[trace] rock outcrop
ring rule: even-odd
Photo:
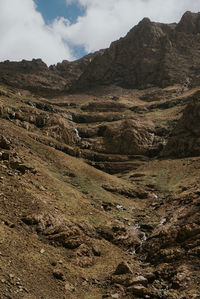
[[[196,274],[199,269],[199,258],[200,250],[199,241],[200,231],[199,212],[200,194],[197,186],[193,186],[190,190],[179,195],[174,198],[170,198],[165,204],[165,214],[158,225],[142,247],[143,251],[147,253],[147,260],[152,262],[157,268],[157,274],[166,279],[167,279],[174,289],[192,289],[192,285],[199,285],[199,278]]]
[[[97,151],[111,154],[132,155],[148,155],[152,149],[161,146],[161,141],[158,137],[156,138],[155,133],[155,129],[152,122],[139,121],[138,119],[136,120],[125,120],[121,121],[113,122],[109,125],[106,125],[102,131],[103,138],[99,142],[94,144],[94,149]]]
[[[183,157],[200,156],[200,108],[199,91],[193,98],[197,98],[191,102],[185,109],[181,118],[177,124],[176,128],[172,132],[168,142],[161,155],[164,156]]]
[[[31,226],[34,226],[38,234],[42,236],[48,240],[53,246],[62,246],[66,249],[72,250],[76,249],[75,254],[76,261],[79,266],[84,267],[90,267],[93,263],[94,256],[99,256],[100,252],[98,251],[96,246],[92,247],[92,241],[91,236],[95,236],[95,231],[90,229],[92,228],[83,222],[82,227],[75,224],[62,218],[62,216],[57,215],[53,215],[49,213],[43,213],[39,214],[35,214],[29,215],[23,218],[24,223]],[[84,226],[88,230],[84,232]]]
[[[159,86],[161,87],[171,85],[175,83],[187,84],[198,84],[200,79],[198,72],[200,65],[199,53],[200,33],[199,25],[200,13],[196,13],[186,12],[178,24],[164,24],[152,22],[147,18],[144,19],[127,34],[126,36],[111,44],[110,48],[95,57],[80,77],[75,88],[88,88],[92,86],[114,84],[127,88],[145,88],[151,86]]]
[[[31,61],[23,60],[20,62],[14,62],[6,61],[0,63],[0,81],[11,86],[23,89],[26,89],[38,94],[45,95],[53,95],[61,93],[68,90],[71,86],[72,82],[78,78],[92,60],[97,54],[97,53],[86,55],[86,56],[78,60],[71,62],[65,60],[61,63],[49,67],[40,59],[34,59]]]

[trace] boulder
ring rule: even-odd
[[[139,285],[138,284],[140,285],[147,286],[148,282],[147,278],[146,278],[143,276],[136,276],[138,277],[133,277],[135,278],[131,279],[129,283],[131,284],[129,285],[137,285],[135,284]]]
[[[109,226],[103,226],[97,229],[100,235],[100,236],[112,243],[118,246],[126,249],[132,251],[138,246],[140,245],[141,241],[141,236],[140,232],[137,228],[133,227],[130,227],[118,221],[114,222],[111,227]]]
[[[142,285],[138,284],[140,285],[134,285],[127,288],[127,291],[131,293],[140,297],[141,297],[145,298],[143,296],[147,293],[147,289]]]
[[[120,275],[125,274],[132,273],[132,271],[130,267],[127,263],[128,262],[124,262],[124,261],[120,263],[117,267],[113,274],[116,275]]]
[[[0,136],[0,148],[3,149],[9,150],[11,146],[11,144],[9,140],[4,136]]]

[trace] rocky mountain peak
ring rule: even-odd
[[[144,18],[139,24],[129,31],[126,36],[111,44],[110,48],[105,51],[103,55],[96,57],[88,66],[79,79],[75,87],[83,89],[91,86],[100,85],[116,84],[122,87],[131,88],[144,88],[152,86],[168,86],[175,83],[185,84],[189,77],[190,84],[195,85],[199,83],[199,76],[196,71],[200,66],[199,52],[200,36],[198,35],[200,26],[200,14],[196,13],[186,12],[178,24],[164,24],[152,22],[147,18]]]
[[[176,30],[179,31],[189,34],[196,34],[200,33],[200,13],[193,13],[189,11],[187,11],[182,17],[178,25],[177,26]]]
[[[135,43],[135,41],[136,39],[142,43],[144,44],[145,43],[151,44],[154,40],[158,39],[165,35],[165,32],[163,24],[154,22],[151,22],[149,18],[144,18],[137,26],[133,27],[125,37],[124,40],[133,39]]]

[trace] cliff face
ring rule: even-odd
[[[145,18],[136,26],[123,38],[111,44],[110,48],[105,51],[102,55],[97,55],[95,59],[91,62],[78,80],[77,86],[82,88],[102,84],[116,84],[128,88],[145,88],[151,86],[157,86],[164,87],[175,83],[188,84],[190,83],[195,85],[199,83],[199,74],[198,70],[200,66],[199,52],[200,36],[199,24],[200,20],[200,14],[194,14],[186,11],[179,24],[170,24],[170,25],[151,22],[149,19]]]
[[[94,57],[95,57],[97,53],[93,53],[95,54],[90,54],[76,61],[72,62],[65,60],[61,63],[49,67],[40,59],[33,59],[32,61],[28,61],[24,60],[20,62],[14,62],[6,61],[0,63],[0,81],[5,83],[11,86],[19,88],[26,89],[39,94],[48,95],[54,95],[59,93],[66,92],[71,86],[73,81],[77,80],[77,79]]]
[[[193,98],[190,103],[185,109],[181,118],[178,122],[176,127],[171,133],[167,144],[162,154],[166,156],[182,157],[193,156],[200,156],[200,110],[199,91]]]
[[[57,74],[49,70],[47,66],[42,60],[38,59],[37,60],[33,59],[35,60],[29,61],[24,60],[20,62],[11,62],[7,61],[0,63],[0,74],[1,82],[5,83],[18,88],[27,89],[31,91],[43,93],[44,92],[59,92],[59,90],[63,89],[66,84],[63,78]]]

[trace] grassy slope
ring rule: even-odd
[[[11,139],[13,150],[25,165],[36,169],[36,174],[27,171],[24,175],[6,168],[4,162],[0,162],[0,175],[1,179],[0,188],[0,266],[1,270],[0,279],[1,298],[43,298],[47,299],[54,298],[71,298],[96,299],[101,298],[105,291],[102,286],[104,280],[115,268],[121,260],[131,259],[137,270],[138,264],[138,259],[133,260],[127,252],[116,246],[102,239],[96,241],[102,252],[101,257],[96,257],[95,263],[92,267],[86,268],[78,267],[70,258],[70,251],[60,247],[54,247],[43,241],[37,234],[21,221],[22,216],[39,211],[58,212],[68,219],[75,223],[87,222],[96,228],[105,224],[109,225],[117,219],[123,222],[129,221],[131,225],[142,221],[155,224],[159,221],[160,215],[150,209],[151,201],[159,201],[172,192],[176,192],[181,186],[192,184],[195,180],[199,173],[200,159],[196,158],[188,159],[153,161],[146,162],[135,171],[125,174],[120,177],[109,175],[90,166],[80,159],[72,157],[39,142],[33,139],[33,135],[41,135],[39,131],[32,133],[16,125],[9,120],[1,118],[0,122],[1,134]],[[134,199],[105,191],[102,187],[104,183],[113,185],[138,186],[147,190],[149,183],[155,187],[149,190],[159,196],[157,200],[150,198],[146,200]],[[65,283],[54,278],[52,274],[54,268],[53,263],[58,263],[62,261],[61,266],[66,276],[66,281],[72,283],[75,287],[75,291],[70,293],[65,290]],[[10,94],[9,98],[5,95],[0,98],[1,102],[9,106],[19,107],[24,106],[23,102],[27,97],[21,99],[14,90],[7,90],[3,87]],[[121,211],[113,208],[109,213],[102,210],[101,205],[103,201],[122,204],[125,210]],[[145,176],[140,179],[130,179],[130,175],[142,172]],[[92,278],[101,281],[101,286],[92,284]],[[173,107],[171,112],[167,111],[167,117],[173,111]],[[19,285],[23,287],[19,293]],[[40,253],[43,248],[45,253]],[[150,117],[155,116],[155,112]]]

